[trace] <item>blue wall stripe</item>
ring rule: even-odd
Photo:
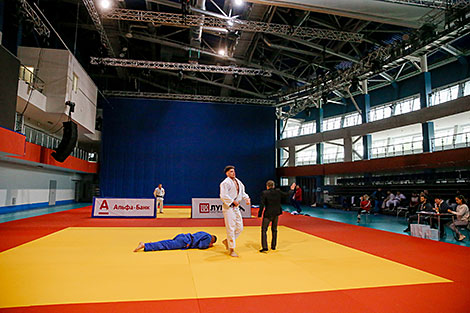
[[[28,210],[36,208],[46,207],[49,206],[49,202],[42,202],[38,203],[27,204],[8,206],[0,207],[0,214],[10,213]],[[75,203],[75,201],[73,200],[62,200],[60,201],[56,201],[56,205],[62,205]]]

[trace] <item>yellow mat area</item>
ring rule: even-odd
[[[237,242],[240,258],[230,258],[220,242],[225,236],[225,229],[221,227],[187,228],[84,228],[76,227],[63,230],[12,249],[0,253],[0,308],[52,304],[152,300],[239,296],[322,291],[358,288],[414,284],[450,282],[446,279],[298,231],[285,227],[279,227],[279,249],[265,254],[258,252],[260,232],[259,227],[246,227]],[[154,241],[172,238],[179,233],[195,232],[202,230],[216,234],[219,240],[215,247],[205,250],[184,250],[149,252],[132,252],[139,241]]]
[[[157,218],[191,218],[191,208],[164,208],[163,212],[165,212],[163,214],[157,212]]]

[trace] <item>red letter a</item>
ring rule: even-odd
[[[109,208],[106,200],[104,200],[101,205],[99,209],[99,210],[103,210],[104,209],[109,210]]]

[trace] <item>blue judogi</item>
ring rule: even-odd
[[[144,246],[145,246],[144,251],[174,250],[179,249],[205,249],[209,247],[212,238],[211,234],[202,231],[192,234],[189,233],[185,234],[179,234],[171,240],[164,240],[156,242],[149,243],[145,243]]]

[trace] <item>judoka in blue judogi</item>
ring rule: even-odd
[[[136,252],[142,249],[145,251],[173,250],[182,249],[206,249],[212,246],[217,241],[217,237],[206,232],[201,231],[193,234],[188,233],[186,234],[179,234],[172,239],[146,243],[140,242],[138,246],[133,252]]]

